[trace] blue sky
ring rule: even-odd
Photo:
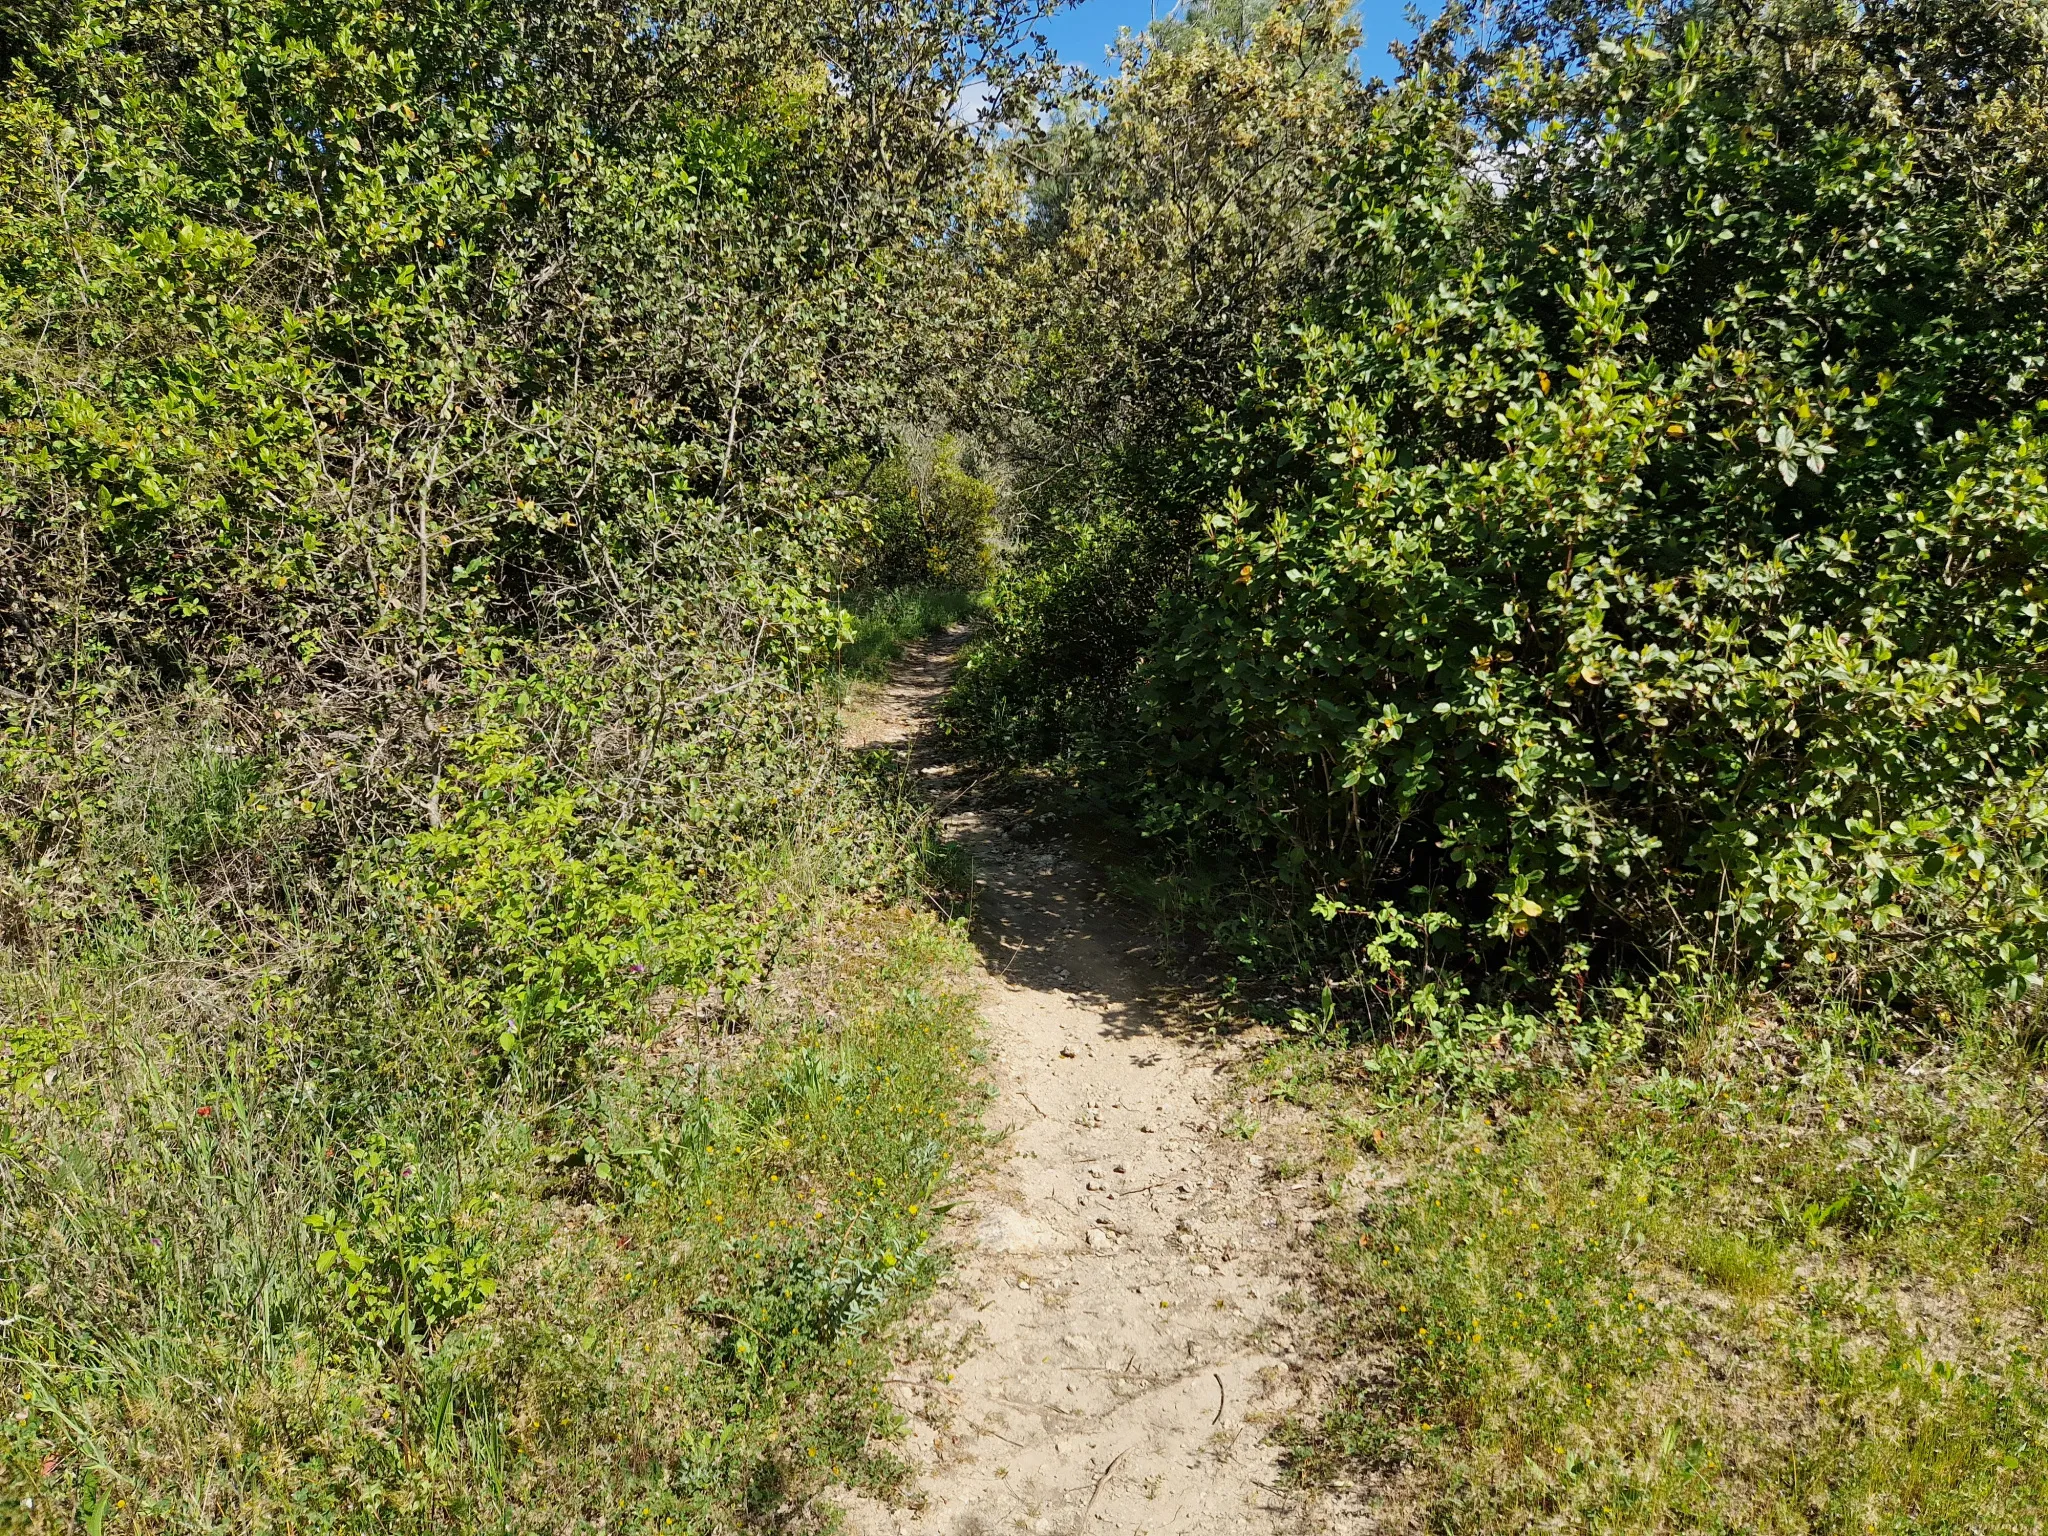
[[[1064,61],[1102,70],[1105,50],[1114,41],[1121,26],[1143,31],[1155,13],[1167,14],[1174,0],[1084,0],[1042,24],[1042,30]],[[1413,29],[1405,18],[1406,0],[1360,0],[1353,11],[1366,36],[1358,59],[1362,72],[1391,78],[1396,70],[1386,50],[1388,43],[1408,37]],[[1435,5],[1425,3],[1424,9],[1434,13]]]

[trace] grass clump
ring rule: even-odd
[[[1708,1229],[1693,1236],[1683,1255],[1688,1268],[1707,1283],[1732,1296],[1752,1301],[1773,1295],[1783,1288],[1782,1256],[1773,1244],[1747,1234]]]
[[[890,666],[913,643],[946,630],[973,617],[981,609],[978,595],[963,588],[946,586],[907,586],[857,594],[846,603],[853,633],[838,653],[837,665],[840,677],[850,682],[880,682],[886,678]]]
[[[394,994],[382,1027],[418,1043],[375,1092],[335,1095],[322,1078],[351,1075],[351,1027],[273,967],[238,993],[163,954],[5,969],[10,1022],[4,1158],[4,1490],[22,1529],[182,1530],[706,1529],[806,1506],[837,1481],[885,1490],[901,1473],[882,1445],[896,1420],[878,1390],[893,1326],[934,1277],[926,1241],[957,1154],[971,1141],[974,1032],[957,939],[930,917],[841,904],[784,924],[782,963],[720,1012],[659,1003],[604,1039],[572,1088],[535,1100],[489,1069],[448,1017]]]
[[[1791,1017],[1763,1001],[1708,1017],[1642,1059],[1524,1090],[1486,1112],[1329,1085],[1317,1099],[1338,1131],[1330,1155],[1345,1165],[1369,1122],[1408,1179],[1325,1233],[1336,1332],[1369,1339],[1334,1410],[1297,1440],[1298,1469],[1310,1479],[1363,1471],[1408,1497],[1431,1530],[1902,1532],[2039,1529],[2048,1500],[2048,1380],[2039,1343],[2048,1306],[2048,1159],[2032,1129],[2039,1063],[1993,1021],[1937,1039],[1847,1007]]]

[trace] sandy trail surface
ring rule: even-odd
[[[988,1119],[1001,1138],[987,1169],[957,1210],[949,1237],[957,1257],[923,1331],[938,1353],[909,1360],[891,1389],[911,1420],[908,1454],[917,1476],[902,1507],[855,1500],[848,1524],[860,1536],[992,1536],[998,1532],[1129,1532],[1184,1536],[1331,1530],[1342,1518],[1309,1506],[1286,1483],[1270,1428],[1307,1390],[1311,1365],[1295,1353],[1307,1254],[1297,1247],[1315,1196],[1284,1181],[1235,1135],[1231,1067],[1240,1048],[1212,1033],[1198,1002],[1152,966],[1143,933],[1118,919],[1093,870],[1063,841],[1036,836],[1017,812],[977,802],[929,725],[964,635],[957,631],[916,648],[848,727],[851,745],[901,750],[930,791],[947,836],[971,855],[978,884],[976,931],[995,1096]]]

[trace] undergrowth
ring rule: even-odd
[[[1321,1418],[1291,1431],[1295,1473],[1311,1483],[1365,1480],[1433,1531],[2037,1532],[2048,1504],[2048,1379],[2040,1343],[2048,1316],[2048,1167],[2037,1126],[2047,1079],[2027,1042],[1994,1018],[1931,1034],[1883,1014],[1840,1006],[1790,1010],[1754,996],[1697,1011],[1637,1057],[1485,1097],[1422,1098],[1324,1047],[1284,1047],[1265,1066],[1268,1085],[1324,1117],[1323,1169],[1348,1210],[1323,1226],[1324,1295],[1345,1384]]]
[[[929,828],[885,766],[837,752],[828,694],[676,611],[647,633],[499,649],[443,676],[424,726],[366,751],[317,708],[264,715],[209,693],[16,725],[0,758],[0,885],[10,929],[0,968],[0,1394],[0,1529],[121,1531],[702,1530],[823,1521],[831,1485],[888,1489],[902,1473],[885,1448],[896,1418],[876,1390],[891,1330],[934,1275],[926,1241],[957,1155],[975,1139],[974,1012],[960,981],[964,946],[920,901],[938,872]]]
[[[962,943],[934,918],[821,895],[775,921],[776,963],[731,994],[662,990],[590,1043],[577,1080],[536,1096],[474,1046],[460,1010],[395,989],[339,1007],[306,983],[312,956],[275,954],[232,968],[164,933],[65,962],[16,958],[0,971],[11,1077],[0,1163],[5,1235],[4,1527],[19,1530],[703,1530],[819,1516],[815,1499],[834,1482],[886,1490],[902,1473],[884,1446],[896,1418],[877,1390],[890,1330],[933,1279],[927,1239],[956,1156],[973,1138],[973,1010],[959,982]]]
[[[837,655],[838,676],[849,682],[878,682],[887,677],[890,666],[909,645],[944,631],[975,616],[980,606],[978,595],[963,588],[940,586],[913,586],[861,593],[846,600],[853,633]]]

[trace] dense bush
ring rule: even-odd
[[[966,331],[987,149],[957,108],[970,78],[995,110],[1030,74],[1023,0],[628,10],[576,3],[269,3],[192,7],[97,0],[0,16],[0,1075],[0,1378],[11,1406],[0,1448],[5,1528],[384,1530],[722,1521],[812,1494],[832,1473],[883,1482],[875,1335],[920,1282],[929,1197],[964,1134],[966,1004],[941,994],[952,952],[903,913],[852,947],[870,978],[778,972],[853,895],[915,890],[921,833],[888,784],[836,752],[825,673],[850,624],[833,604],[868,507],[829,468],[886,452],[890,424],[942,381]],[[796,1124],[776,1095],[784,1055],[802,1050],[844,1099]],[[766,1366],[742,1342],[797,1269],[810,1277]]]
[[[970,592],[984,589],[990,576],[998,492],[974,448],[951,433],[904,431],[881,460],[849,465],[851,493],[863,510],[862,535],[842,573],[850,588],[865,593],[894,588],[953,588]]]
[[[1096,766],[1131,749],[1122,685],[1148,634],[1161,589],[1185,570],[1189,546],[1173,487],[1189,409],[1228,404],[1258,334],[1283,325],[1311,285],[1339,205],[1329,176],[1346,155],[1365,93],[1344,62],[1357,37],[1342,5],[1320,0],[1196,6],[1123,46],[1117,76],[1076,94],[1007,150],[1026,187],[1030,219],[989,273],[1009,339],[995,396],[981,407],[1019,482],[1005,516],[1021,547],[996,569],[990,620],[1001,641],[968,658],[958,717],[993,752],[1071,758]]]
[[[1240,399],[1189,432],[1169,500],[1192,563],[1163,589],[1134,684],[1141,720],[1125,791],[1167,846],[1230,854],[1271,915],[1323,913],[1383,1001],[1447,957],[1596,969],[1618,958],[1808,958],[1896,988],[1936,943],[1967,956],[1976,985],[2030,995],[2044,966],[2043,570],[2048,568],[2048,352],[2041,215],[2048,138],[2039,11],[1985,7],[1782,8],[1756,18],[1691,7],[1588,37],[1545,28],[1489,57],[1442,47],[1375,106],[1348,171],[1326,290],[1258,362]],[[1056,560],[1037,612],[1067,601]]]
[[[231,17],[120,2],[11,23],[0,300],[13,345],[0,590],[8,671],[18,679],[96,670],[102,660],[168,680],[300,673],[373,679],[400,643],[482,622],[522,625],[748,560],[750,538],[771,582],[796,580],[843,531],[844,516],[798,476],[881,439],[881,411],[921,385],[959,310],[955,234],[974,221],[973,138],[951,115],[958,79],[979,72],[1006,79],[1002,39],[1021,12],[997,0],[866,24],[860,8],[749,7],[744,17],[624,17],[600,7],[259,8]]]

